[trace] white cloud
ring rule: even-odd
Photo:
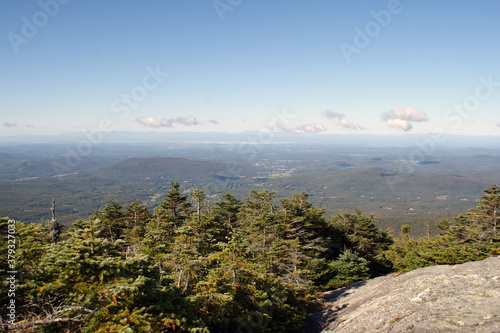
[[[191,115],[187,117],[179,117],[172,121],[175,123],[181,124],[185,126],[193,126],[198,125],[200,124],[196,118],[193,116]]]
[[[306,133],[318,133],[324,131],[326,131],[326,127],[322,124],[318,123],[313,123],[303,124],[296,127],[291,127],[287,126],[281,121],[276,121],[274,125],[276,125],[270,130],[281,132],[279,133],[293,135],[298,135]]]
[[[394,119],[388,119],[386,122],[389,127],[399,128],[405,130],[403,131],[408,131],[413,128],[413,127],[410,121],[402,119],[396,119],[398,118]]]
[[[342,119],[346,116],[344,114],[337,112],[329,110],[325,110],[323,113],[324,116],[329,119],[333,119],[335,118]]]
[[[425,112],[421,112],[412,107],[401,107],[401,106],[389,112],[384,112],[381,116],[388,126],[391,127],[403,129],[405,131],[410,131],[413,127],[412,122],[423,122],[428,120],[427,116]]]
[[[362,128],[362,126],[355,124],[347,120],[343,119],[342,119],[338,121],[339,122],[337,123],[345,129],[352,130],[361,130]]]
[[[275,131],[276,130],[281,133],[283,134],[287,134],[296,135],[301,133],[295,129],[291,127],[286,126],[282,121],[276,121],[274,125],[276,126],[271,128],[271,130]]]
[[[350,130],[361,130],[362,126],[353,123],[345,119],[345,114],[329,110],[325,110],[322,115],[329,119],[338,119],[337,125],[338,124],[339,125],[345,129]]]
[[[309,124],[302,125],[297,128],[297,129],[302,131],[306,133],[316,133],[324,131],[326,131],[326,127],[322,124],[318,123],[307,123]]]
[[[148,116],[150,117],[142,117],[136,118],[136,121],[143,125],[143,126],[152,128],[165,127],[172,127],[172,120],[161,120],[161,121],[155,118]]]
[[[179,124],[185,126],[193,126],[202,125],[202,123],[193,116],[190,115],[186,117],[179,117],[170,119],[166,119],[160,120],[150,116],[146,117],[142,117],[136,118],[136,121],[143,125],[145,127],[155,128],[164,127],[173,127],[174,124]],[[211,124],[218,124],[217,120],[209,120],[208,123]]]
[[[18,124],[16,123],[5,122],[3,125],[5,127],[10,128],[14,128],[18,126]]]

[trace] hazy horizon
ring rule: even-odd
[[[500,136],[492,135],[451,135],[440,133],[375,134],[359,133],[325,133],[293,135],[274,132],[246,131],[229,133],[225,132],[150,132],[116,131],[105,132],[97,131],[89,131],[85,132],[69,132],[58,134],[21,134],[5,136],[0,136],[0,145],[19,144],[34,144],[38,143],[51,144],[63,143],[74,144],[83,144],[97,146],[108,143],[119,143],[164,142],[168,140],[175,142],[224,143],[240,144],[245,143],[254,145],[265,144],[281,144],[285,143],[312,144],[353,144],[360,145],[427,146],[432,145],[433,149],[442,146],[460,146],[494,148],[498,147],[500,143]]]

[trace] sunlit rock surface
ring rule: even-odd
[[[436,266],[419,269],[397,276],[393,274],[358,283],[354,285],[325,293],[324,298],[327,305],[324,309],[315,313],[306,322],[307,332],[334,332],[338,333],[371,332],[500,332],[500,257],[494,257],[480,261],[461,264]]]

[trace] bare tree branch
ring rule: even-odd
[[[32,327],[56,323],[68,322],[72,322],[81,323],[85,321],[85,316],[81,313],[74,317],[68,318],[64,318],[58,317],[65,313],[77,310],[89,314],[95,313],[95,310],[91,310],[82,306],[76,305],[60,309],[58,307],[51,313],[49,313],[45,319],[32,320],[19,322],[11,325],[3,324],[2,331],[16,331],[23,330]],[[35,315],[33,316],[39,318],[39,316]],[[47,312],[44,310],[45,314]]]

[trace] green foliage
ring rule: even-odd
[[[409,236],[409,230],[402,235],[400,239],[385,252],[386,258],[390,260],[396,270],[404,272],[423,267],[440,264],[457,264],[469,261],[481,260],[491,256],[500,255],[500,238],[497,228],[500,211],[500,189],[496,184],[484,190],[485,194],[478,200],[479,205],[475,208],[470,210],[464,215],[459,215],[451,220],[443,219],[436,224],[438,235],[433,237],[429,237],[413,240]]]
[[[172,180],[171,183],[172,189],[167,192],[166,197],[164,201],[160,203],[156,210],[157,218],[169,224],[171,228],[175,228],[181,226],[184,221],[188,218],[191,212],[191,203],[187,199],[187,195],[182,194],[180,191],[180,187],[179,183]]]
[[[221,226],[218,240],[222,241],[226,240],[236,227],[238,222],[238,214],[243,206],[242,202],[230,194],[226,192],[222,197],[224,200],[217,202],[216,206],[213,210],[213,214],[212,218],[214,222]]]
[[[96,237],[101,238],[108,238],[111,243],[119,239],[124,239],[127,234],[128,225],[125,213],[121,205],[114,201],[110,201],[105,207],[103,212],[99,211],[96,211],[93,218],[96,222],[95,228]]]
[[[138,243],[142,240],[146,233],[146,228],[147,224],[151,221],[153,217],[148,208],[144,204],[140,204],[138,200],[137,200],[130,204],[126,206],[125,217],[127,221],[127,225],[131,228],[128,233],[126,239],[129,243],[134,244]]]
[[[8,289],[10,290],[9,282],[6,279],[8,271],[16,271],[16,286],[15,290],[16,308],[26,306],[27,301],[26,296],[32,288],[36,286],[37,275],[36,272],[44,255],[49,248],[53,246],[47,239],[47,234],[48,230],[40,224],[35,224],[27,225],[17,222],[13,223],[9,223],[9,218],[0,216],[0,254],[3,259],[0,265],[0,275],[4,277],[0,283],[2,287],[0,295],[0,304],[8,304],[13,297],[9,297]],[[5,305],[0,310],[0,317],[6,318],[7,309]],[[18,317],[21,321],[23,317],[21,312]],[[15,264],[13,268],[8,263]]]
[[[404,224],[406,225],[402,225],[401,228],[402,237],[405,238],[409,238],[409,234],[411,230],[411,226]]]
[[[471,209],[468,213],[468,218],[474,225],[478,226],[480,233],[478,236],[478,240],[483,241],[495,242],[500,240],[499,228],[500,216],[500,187],[495,184],[484,190],[485,194],[476,201],[480,204],[475,209]]]
[[[328,288],[339,288],[388,272],[393,268],[404,271],[436,264],[454,264],[500,254],[500,242],[497,225],[500,190],[496,185],[486,190],[477,208],[450,220],[443,219],[436,225],[438,236],[414,239],[410,235],[411,227],[402,225],[402,236],[394,241],[388,232],[380,230],[374,217],[364,215],[359,211],[335,215],[331,220],[325,219],[323,210],[310,205],[306,192],[275,202],[275,193],[265,190],[252,192],[244,203],[227,193],[213,208],[206,204],[203,190],[193,189],[190,196],[183,194],[177,182],[172,182],[172,188],[151,215],[147,207],[136,201],[124,207],[113,201],[89,219],[76,221],[56,244],[47,240],[48,229],[38,224],[15,224],[19,241],[17,259],[20,266],[19,283],[19,330],[35,325],[38,331],[53,332],[65,329],[74,332],[236,332],[243,331],[266,332],[302,332],[309,302],[318,292]],[[5,237],[8,219],[0,218],[0,228],[3,233],[1,247],[3,254],[7,248]]]
[[[339,236],[339,244],[337,245],[336,252],[344,248],[353,249],[363,258],[367,260],[371,276],[375,276],[388,273],[392,268],[390,263],[384,256],[384,252],[393,243],[393,239],[388,231],[383,231],[378,228],[377,223],[373,215],[367,216],[363,215],[358,209],[355,214],[349,213],[339,214],[333,217],[332,222],[332,226]]]
[[[64,328],[76,333],[82,326],[82,332],[157,332],[175,328],[181,331],[204,331],[204,324],[198,321],[189,303],[175,290],[161,284],[159,272],[152,258],[139,252],[123,251],[121,238],[113,242],[107,237],[100,237],[94,221],[85,221],[81,220],[76,222],[64,239],[57,246],[49,245],[44,241],[43,232],[38,225],[27,225],[19,224],[18,232],[23,244],[19,249],[19,262],[26,274],[20,276],[19,298],[25,305],[26,312],[20,312],[19,316],[29,322],[34,314],[46,320],[45,330],[56,331]],[[28,258],[26,246],[34,250]],[[58,323],[52,319],[59,319]]]
[[[368,261],[366,259],[359,257],[357,253],[349,249],[345,249],[338,259],[332,261],[329,265],[329,269],[333,277],[328,282],[328,287],[333,289],[343,287],[351,284],[355,282],[366,280],[370,277],[368,265]]]

